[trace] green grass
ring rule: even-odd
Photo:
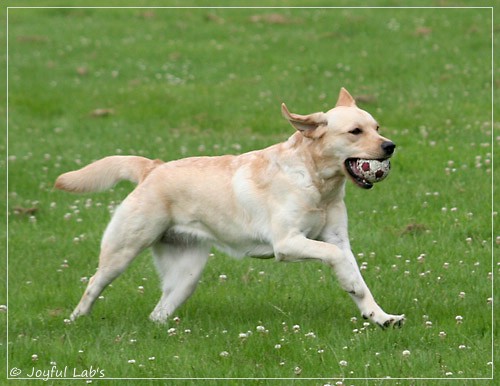
[[[33,370],[68,369],[67,377],[98,367],[109,378],[293,378],[282,384],[334,384],[343,378],[377,378],[373,384],[383,384],[382,378],[436,378],[407,382],[416,385],[439,383],[439,379],[488,378],[492,376],[492,277],[499,269],[491,264],[492,246],[498,252],[491,230],[493,145],[498,147],[498,137],[491,134],[491,10],[483,9],[9,9],[8,243],[8,293],[0,301],[8,305],[8,341],[2,340],[10,369],[19,368],[23,377]],[[246,152],[285,140],[294,130],[280,116],[280,102],[286,102],[291,111],[304,114],[333,107],[340,87],[345,86],[382,125],[384,134],[398,144],[390,178],[367,193],[349,184],[347,199],[352,247],[375,298],[389,312],[407,314],[404,329],[384,331],[364,324],[350,298],[341,291],[327,268],[318,264],[286,264],[250,259],[237,262],[214,250],[195,295],[176,312],[180,321],[159,327],[146,319],[159,298],[159,283],[148,253],[144,253],[103,295],[91,315],[72,324],[64,323],[86,287],[82,280],[95,272],[100,238],[110,216],[109,208],[120,202],[133,188],[124,182],[111,191],[82,197],[52,190],[56,176],[109,154],[137,154],[169,160],[187,156]],[[14,214],[18,208],[38,208],[32,216]],[[108,117],[91,116],[96,109],[112,109]],[[345,384],[372,384],[367,380],[346,379]],[[460,384],[485,384],[479,380],[462,380]],[[233,380],[232,384],[247,384],[251,381]],[[307,382],[305,378],[325,378]]]

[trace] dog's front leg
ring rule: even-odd
[[[333,268],[343,289],[348,292],[360,310],[362,316],[383,327],[394,326],[401,326],[405,319],[404,315],[393,315],[385,313],[375,300],[364,280],[361,274],[356,260],[351,250],[349,240],[347,228],[347,213],[344,202],[340,202],[330,207],[328,213],[327,224],[321,236],[322,240],[326,242],[337,246],[342,252],[342,258],[337,261]]]
[[[311,259],[319,260],[332,267],[342,288],[349,293],[357,305],[363,317],[369,319],[374,323],[384,328],[391,326],[401,326],[404,320],[404,315],[393,315],[385,313],[375,301],[371,293],[362,277],[354,257],[349,250],[344,250],[333,244],[325,242],[308,239],[303,235],[299,234],[287,238],[276,244],[275,249],[275,254],[278,261],[295,261]]]
[[[404,323],[405,315],[395,315],[387,314],[376,302],[364,280],[360,272],[356,261],[350,249],[343,250],[344,256],[344,260],[337,265],[339,266],[334,268],[340,283],[344,290],[346,290],[357,305],[363,317],[370,320],[383,328],[391,326],[399,327]],[[347,282],[347,286],[342,284]]]

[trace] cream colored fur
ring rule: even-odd
[[[236,156],[194,157],[164,163],[134,156],[110,156],[95,162],[79,170],[63,174],[56,181],[56,188],[73,192],[88,192],[106,189],[124,179],[139,184],[117,209],[103,236],[98,270],[91,279],[81,300],[71,316],[72,320],[89,312],[93,303],[105,287],[124,271],[132,260],[145,248],[152,247],[156,265],[162,280],[163,295],[150,316],[153,321],[164,322],[193,292],[199,279],[211,248],[215,247],[236,257],[253,256],[274,256],[279,261],[319,260],[333,269],[342,288],[350,294],[363,316],[383,327],[402,324],[405,315],[388,315],[378,306],[363,279],[350,248],[347,226],[347,212],[343,201],[347,176],[344,161],[349,158],[377,159],[390,157],[394,149],[392,142],[378,134],[378,124],[369,113],[358,108],[350,94],[342,88],[336,107],[328,111],[305,115],[291,114],[283,103],[282,114],[298,130],[287,141],[259,150]]]

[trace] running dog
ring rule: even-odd
[[[286,141],[261,150],[236,155],[186,158],[167,162],[136,156],[109,156],[77,170],[63,174],[57,178],[55,185],[57,189],[78,193],[93,192],[109,189],[121,180],[128,180],[138,184],[116,210],[103,236],[98,269],[90,280],[81,300],[71,315],[71,320],[89,313],[93,304],[105,287],[120,275],[140,252],[150,246],[162,283],[162,296],[150,316],[153,321],[164,322],[195,290],[212,247],[238,258],[246,256],[261,257],[274,256],[277,261],[319,260],[332,268],[342,289],[348,292],[364,317],[381,327],[402,326],[405,316],[385,313],[374,299],[361,274],[350,247],[347,226],[347,211],[344,203],[345,185],[348,178],[364,189],[372,186],[350,166],[355,158],[385,160],[393,155],[395,144],[379,134],[377,121],[367,112],[357,107],[355,99],[342,87],[335,107],[329,111],[302,115],[292,113],[282,104],[282,114],[297,131]]]

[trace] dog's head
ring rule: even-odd
[[[368,189],[374,186],[362,178],[352,166],[357,159],[371,159],[384,160],[391,157],[396,146],[393,142],[379,134],[379,126],[376,120],[367,112],[357,107],[354,99],[345,88],[342,87],[335,107],[327,112],[319,112],[307,115],[302,115],[290,113],[285,104],[282,104],[282,112],[285,118],[305,137],[310,139],[310,143],[315,149],[316,156],[323,164],[328,163],[329,171],[334,174],[340,172],[350,177],[358,186]]]

